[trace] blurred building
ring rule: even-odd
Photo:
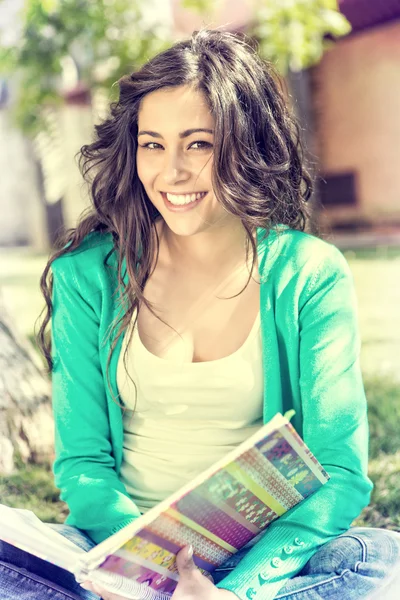
[[[334,43],[317,66],[303,73],[290,75],[289,84],[297,109],[308,132],[307,144],[316,156],[321,177],[318,189],[321,206],[317,216],[322,229],[350,229],[400,227],[400,179],[398,175],[400,158],[400,0],[339,0],[340,11],[350,20],[353,29],[350,35]],[[258,0],[225,0],[217,4],[210,26],[221,26],[230,30],[245,30]],[[179,0],[172,0],[176,36],[181,37],[205,24],[199,16],[182,8]]]
[[[44,222],[45,213],[38,183],[36,164],[32,157],[32,148],[28,141],[13,124],[9,114],[8,109],[13,100],[18,83],[17,76],[11,81],[0,73],[0,209],[1,213],[0,238],[0,246],[28,244],[32,238],[39,239],[46,239],[46,226]],[[0,28],[2,44],[15,44],[20,36],[20,20],[18,16],[23,4],[23,0],[3,0],[0,4]]]
[[[75,62],[66,58],[62,63],[62,72],[60,76],[60,88],[64,101],[61,106],[49,106],[41,112],[47,126],[30,141],[23,135],[15,124],[11,115],[17,96],[22,90],[17,76],[0,77],[0,170],[2,174],[0,181],[0,210],[2,217],[0,228],[0,246],[28,245],[39,251],[46,251],[54,242],[62,231],[75,226],[79,217],[89,204],[88,190],[83,181],[77,162],[77,155],[81,147],[92,140],[94,124],[104,117],[108,109],[108,91],[91,91],[80,81],[76,64],[86,60],[85,52],[79,52]],[[21,11],[25,0],[0,0],[0,26],[1,42],[4,46],[17,44],[22,35]],[[143,5],[143,24],[154,29],[154,35],[164,35],[171,30],[171,12],[168,0],[144,0]]]
[[[323,229],[340,229],[400,227],[400,181],[396,174],[400,163],[400,0],[339,0],[340,8],[352,23],[353,31],[349,36],[333,44],[316,67],[289,78],[289,86],[296,101],[296,107],[308,132],[308,144],[318,159],[321,178],[319,187],[320,209],[317,215]],[[11,125],[6,109],[10,104],[4,81],[0,82],[0,164],[2,175],[0,190],[0,207],[3,217],[0,233],[0,245],[29,244],[41,249],[54,239],[61,228],[72,226],[89,201],[75,159],[77,150],[90,139],[93,126],[105,107],[98,107],[96,97],[92,96],[92,103],[76,82],[65,90],[65,103],[61,111],[49,115],[49,132],[41,134],[33,146]],[[201,26],[222,27],[231,30],[245,30],[259,0],[218,0],[213,17],[207,23],[195,12],[182,9],[181,0],[152,0],[158,3],[163,21],[168,21],[177,38],[186,37]],[[18,10],[23,0],[4,0],[0,4],[0,30],[10,36],[10,43],[19,33]],[[154,9],[149,17],[154,18]]]
[[[0,232],[0,246],[8,246],[29,244],[33,236],[41,239],[46,238],[46,228],[44,222],[45,213],[39,189],[35,162],[32,156],[31,146],[28,141],[23,135],[13,124],[9,116],[7,109],[9,97],[13,95],[13,87],[10,82],[0,78],[1,91],[0,96],[0,208],[1,215]]]
[[[321,62],[311,70],[313,107],[318,155],[322,180],[320,187],[320,197],[323,207],[320,216],[320,225],[342,229],[383,228],[400,227],[400,179],[398,175],[400,167],[400,0],[339,0],[341,10],[351,22],[353,30],[350,35],[336,43],[325,54]]]

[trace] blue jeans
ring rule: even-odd
[[[380,529],[366,528],[351,528],[349,531],[321,547],[297,575],[288,581],[276,596],[276,600],[398,600],[400,596],[400,533]],[[0,541],[0,600],[99,600],[98,596],[81,588],[72,574]],[[53,525],[59,532],[85,550],[89,550],[94,544],[83,532],[66,525]],[[225,576],[243,557],[245,550],[237,553],[219,570],[214,573],[215,582],[221,581]]]

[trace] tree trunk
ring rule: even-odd
[[[311,73],[310,69],[297,72],[289,71],[287,79],[291,93],[295,101],[293,107],[301,127],[303,147],[305,151],[305,157],[308,169],[315,182],[314,190],[309,200],[309,204],[311,211],[311,218],[308,223],[308,228],[305,230],[318,235],[319,230],[318,223],[319,219],[320,203],[318,184],[318,174],[319,166],[317,160],[318,150],[317,145],[315,115],[312,104]]]
[[[10,474],[14,469],[17,457],[25,463],[49,463],[53,457],[53,421],[50,396],[50,382],[43,373],[43,367],[37,354],[28,340],[21,339],[0,301],[0,474]]]

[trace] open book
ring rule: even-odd
[[[195,565],[206,575],[210,574],[233,554],[260,535],[270,523],[315,492],[328,481],[329,477],[286,418],[279,414],[239,446],[174,494],[88,552],[82,550],[35,517],[30,511],[15,509],[0,505],[0,538],[9,543],[73,573],[78,581],[92,579],[111,591],[127,597],[148,600],[167,600],[175,589],[178,579],[175,558],[180,549],[189,544],[193,545]]]

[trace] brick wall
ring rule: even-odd
[[[356,186],[357,206],[338,206],[321,211],[322,224],[348,221],[366,220],[373,223],[400,223],[400,21],[347,37],[326,53],[321,63],[313,70],[314,104],[316,120],[318,148],[322,173],[328,176],[348,172],[356,173]]]

